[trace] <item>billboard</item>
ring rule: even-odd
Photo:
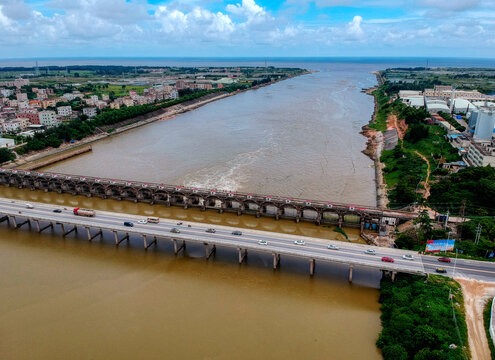
[[[425,252],[435,252],[448,251],[452,251],[454,248],[455,244],[455,240],[453,239],[450,239],[446,240],[431,240],[427,241],[426,248]]]

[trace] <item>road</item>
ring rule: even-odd
[[[307,237],[248,229],[238,229],[226,226],[189,222],[180,223],[176,220],[161,218],[159,224],[140,224],[136,222],[143,217],[120,213],[97,211],[95,217],[85,217],[73,215],[72,208],[30,202],[34,209],[28,209],[24,201],[0,198],[0,215],[16,215],[21,222],[24,216],[47,222],[59,222],[80,227],[91,227],[94,231],[100,229],[147,236],[149,241],[154,235],[161,241],[166,241],[172,239],[242,249],[303,258],[310,260],[335,262],[360,267],[365,267],[393,271],[419,274],[426,273],[434,273],[439,264],[437,258],[432,256],[421,256],[412,251],[387,248]],[[491,281],[495,280],[495,263],[490,263],[461,259],[457,260],[455,276],[460,276]],[[447,270],[446,276],[452,276],[454,263],[439,265]],[[393,258],[395,262],[391,263],[381,261],[384,256]],[[126,227],[122,224],[125,220],[133,222],[134,227]],[[406,254],[412,255],[415,260],[406,260],[401,257]],[[365,254],[368,249],[376,250],[376,255]],[[327,247],[331,244],[338,246],[339,250],[332,250]],[[207,228],[214,228],[216,233],[206,233]],[[232,235],[235,230],[242,230],[242,235]],[[170,233],[173,228],[179,229],[180,233]],[[53,209],[61,209],[62,213],[54,213]],[[304,241],[304,245],[295,244],[299,240]]]

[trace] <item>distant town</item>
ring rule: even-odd
[[[102,114],[127,108],[146,105],[162,105],[179,103],[182,98],[186,100],[211,93],[230,92],[244,89],[282,79],[302,73],[301,69],[280,69],[272,67],[213,67],[191,68],[104,66],[79,66],[40,68],[36,65],[32,68],[0,68],[0,147],[14,149],[22,147],[38,133],[65,124],[70,125],[71,121],[92,119]],[[60,139],[68,142],[74,139]]]

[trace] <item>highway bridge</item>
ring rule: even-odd
[[[302,220],[311,221],[317,224],[325,223],[330,224],[360,227],[362,231],[366,228],[384,229],[386,224],[394,225],[398,222],[413,219],[417,217],[416,213],[383,209],[375,207],[346,204],[329,201],[314,200],[258,194],[198,188],[133,181],[64,174],[0,168],[0,184],[35,190],[53,191],[93,197],[107,198],[154,204],[163,204],[169,206],[180,206],[186,209],[190,207],[196,207],[203,210],[212,209],[222,212],[227,211],[242,214],[251,214],[257,216],[268,216],[277,219],[283,218],[292,219],[298,222]]]
[[[282,257],[288,256],[306,259],[309,265],[309,273],[313,276],[317,262],[328,262],[344,264],[349,267],[349,281],[352,281],[354,269],[373,269],[382,270],[394,278],[398,272],[416,274],[434,273],[439,264],[436,258],[431,256],[421,256],[411,251],[326,240],[316,238],[253,230],[232,228],[232,227],[189,222],[185,224],[178,224],[177,220],[163,219],[157,224],[148,223],[140,224],[137,216],[119,213],[97,211],[95,217],[84,217],[74,215],[71,208],[39,203],[29,203],[33,206],[29,209],[24,201],[0,198],[0,222],[6,222],[17,228],[28,228],[33,231],[42,232],[60,227],[61,235],[66,236],[73,232],[83,232],[90,241],[98,237],[112,236],[117,246],[132,236],[138,236],[142,239],[145,250],[161,241],[168,241],[174,243],[174,251],[177,255],[189,242],[204,245],[206,260],[215,253],[217,247],[232,248],[236,249],[239,263],[243,262],[250,252],[268,253],[273,259],[273,268],[277,270]],[[447,269],[447,276],[454,276],[454,265],[456,266],[455,275],[493,281],[495,277],[495,264],[476,261],[459,260],[454,264],[447,264],[440,266]],[[381,257],[391,257],[395,262],[384,262]],[[133,227],[124,226],[125,221],[133,222]],[[413,260],[404,259],[403,255],[413,255]],[[329,248],[329,245],[339,246],[338,250]],[[215,228],[215,233],[206,232],[210,228]],[[375,250],[375,255],[367,253],[367,250]],[[174,228],[179,229],[180,233],[170,232]],[[242,235],[235,235],[234,231],[242,231]],[[62,212],[56,213],[56,208]]]

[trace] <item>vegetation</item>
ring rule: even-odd
[[[489,331],[491,314],[492,301],[491,297],[485,305],[485,306],[483,314],[484,324],[491,354],[491,360],[495,360],[495,347],[494,345]]]
[[[341,234],[348,240],[349,240],[348,236],[344,230],[342,228],[336,227],[333,231]]]
[[[10,161],[14,159],[15,158],[11,151],[5,148],[0,148],[0,163],[2,163]]]
[[[450,114],[440,111],[439,110],[438,114],[457,130],[460,132],[464,132],[466,129],[466,128],[458,123],[456,119],[453,118]]]
[[[467,328],[464,316],[462,291],[459,284],[450,278],[432,275],[427,280],[423,277],[404,274],[400,274],[394,284],[387,277],[382,280],[380,293],[382,330],[379,335],[377,345],[381,350],[385,360],[451,360],[468,358]]]
[[[377,111],[375,115],[375,122],[369,125],[370,127],[374,129],[382,132],[386,131],[387,125],[387,119],[389,114],[391,110],[391,107],[389,103],[389,99],[390,99],[382,88],[379,88],[373,92],[373,94],[377,103]]]

